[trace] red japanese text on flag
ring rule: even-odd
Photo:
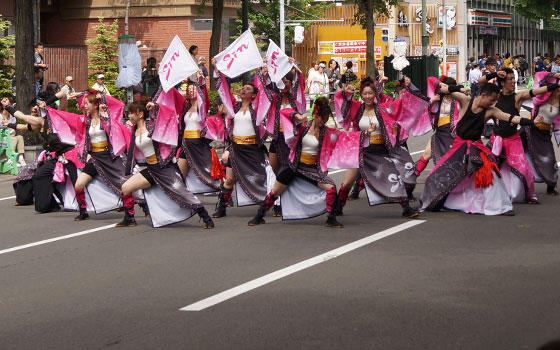
[[[166,92],[184,79],[190,76],[198,71],[198,66],[177,35],[176,35],[172,41],[163,58],[160,64],[158,72],[163,90]]]
[[[218,70],[225,75],[232,78],[251,70],[262,66],[262,59],[254,38],[250,30],[247,30],[229,46],[215,57]]]

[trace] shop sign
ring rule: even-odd
[[[334,42],[330,41],[332,42],[319,41],[318,44],[318,54],[333,54],[334,52]]]
[[[374,49],[374,59],[377,60],[381,60],[382,58],[382,47],[380,46],[375,46]]]
[[[489,27],[481,26],[479,30],[479,34],[486,35],[498,35],[498,28],[496,27]]]
[[[455,6],[451,5],[452,6],[445,6],[446,8],[446,13],[447,17],[446,20],[447,30],[449,30],[453,29],[456,25],[456,13]],[[442,29],[443,25],[443,7],[438,5],[437,10],[438,15],[437,22],[437,27]]]
[[[498,27],[511,27],[512,25],[512,16],[508,14],[492,14],[491,21],[491,25]]]
[[[347,41],[336,41],[322,42],[318,42],[318,54],[364,54],[366,53],[367,40],[349,40]]]
[[[447,56],[458,56],[459,54],[459,47],[457,46],[448,46],[446,49]]]
[[[471,25],[490,25],[490,14],[477,11],[472,11],[474,10],[470,9],[468,11],[468,24]]]

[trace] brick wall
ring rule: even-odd
[[[211,31],[198,31],[190,29],[191,19],[184,17],[163,17],[153,18],[129,18],[129,34],[133,35],[144,45],[158,53],[162,50],[165,51],[175,35],[179,35],[184,44],[188,49],[190,45],[197,45],[199,48],[199,56],[204,56],[209,57],[209,47]],[[86,41],[95,37],[96,33],[93,27],[98,24],[97,20],[88,19],[72,20],[63,20],[57,15],[49,18],[46,23],[42,23],[42,28],[44,28],[42,40],[46,45],[87,45]],[[124,20],[120,19],[119,24],[118,36],[124,34]],[[104,19],[106,24],[112,23],[112,19]],[[159,62],[160,57],[155,55]]]

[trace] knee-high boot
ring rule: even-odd
[[[348,200],[354,200],[359,199],[359,193],[365,188],[364,184],[363,179],[360,175],[357,180],[356,180],[350,193],[348,197]]]
[[[79,208],[79,215],[74,218],[74,221],[80,221],[89,219],[89,215],[87,212],[87,204],[85,196],[85,191],[83,190],[75,190],[76,196],[76,201],[78,202]]]
[[[222,183],[221,189],[216,206],[216,211],[212,214],[212,218],[220,218],[226,216],[226,212],[227,204],[229,201],[231,197],[232,191],[234,189],[226,189]]]
[[[254,226],[265,223],[264,217],[266,213],[270,208],[274,206],[274,202],[276,201],[277,197],[272,190],[270,193],[269,193],[264,201],[260,203],[256,216],[247,224],[250,226]]]
[[[115,226],[118,227],[129,227],[136,226],[137,224],[134,217],[135,213],[134,208],[134,199],[131,193],[127,195],[123,195],[122,197],[123,201],[123,205],[125,213],[124,219],[119,223]]]
[[[336,215],[341,216],[343,215],[343,208],[345,205],[349,195],[350,189],[345,188],[343,185],[341,185],[338,194],[338,207],[336,211]]]
[[[337,209],[338,211],[339,202],[336,187],[332,187],[332,188],[326,191],[326,202],[328,217],[326,222],[326,226],[331,227],[342,228],[344,225],[337,221],[336,217]]]
[[[200,207],[195,210],[196,212],[203,221],[205,224],[204,228],[207,229],[213,229],[214,227],[214,223],[204,206]]]

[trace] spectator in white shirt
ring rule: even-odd
[[[63,91],[66,93],[68,101],[69,100],[71,99],[71,94],[75,93],[75,89],[73,87],[73,77],[71,76],[67,76],[65,79],[65,85],[64,85],[61,87],[61,91]]]
[[[105,78],[103,74],[99,74],[97,77],[96,82],[93,86],[92,88],[100,93],[107,94],[105,95],[111,96],[109,91],[107,87],[104,84],[104,78]]]
[[[478,83],[478,79],[482,76],[482,72],[478,64],[473,64],[473,68],[470,70],[469,75],[469,83],[472,84]]]

